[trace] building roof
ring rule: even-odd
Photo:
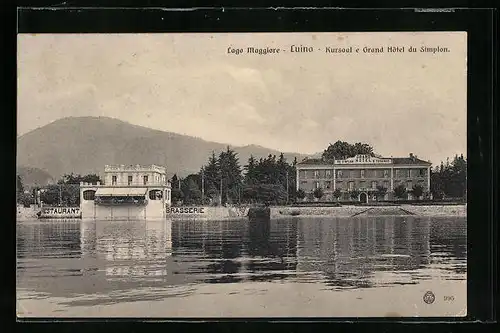
[[[135,164],[137,165],[126,165],[122,164],[120,165],[105,165],[104,171],[107,172],[114,172],[141,171],[155,171],[163,173],[167,172],[165,167],[153,164],[145,165]]]
[[[385,157],[379,157],[377,158],[382,159],[393,162],[389,164],[400,165],[422,165],[429,166],[433,164],[429,162],[419,159],[415,156],[412,155],[408,157],[393,157],[389,158]],[[335,161],[331,160],[325,160],[318,158],[306,158],[296,165],[333,165]],[[340,162],[345,161],[350,159],[344,160],[337,160]],[[341,165],[347,165],[349,164],[338,163]],[[354,162],[355,162],[355,158],[351,158]],[[352,164],[357,164],[356,162]]]
[[[333,165],[333,161],[331,160],[325,160],[317,158],[306,158],[300,162],[297,163],[297,165]]]
[[[393,158],[395,157],[392,158],[393,164],[404,165],[431,165],[431,163],[427,161],[422,160],[415,157]]]

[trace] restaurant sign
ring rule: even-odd
[[[81,211],[79,207],[43,207],[41,210],[40,214],[40,218],[80,218],[81,216]]]

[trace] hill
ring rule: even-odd
[[[69,117],[54,122],[20,136],[17,144],[17,165],[44,170],[57,179],[64,174],[73,172],[81,174],[96,173],[102,174],[105,164],[156,164],[166,166],[169,177],[175,173],[182,176],[199,171],[200,167],[206,162],[213,151],[217,154],[227,148],[227,144],[211,142],[194,137],[156,130],[127,123],[113,118],[103,117]],[[256,158],[265,157],[271,154],[280,155],[278,151],[254,145],[240,147],[228,145],[238,153],[241,166],[245,165],[251,154]],[[307,156],[293,153],[285,153],[285,157],[290,161],[296,156],[299,161]]]
[[[18,166],[16,169],[16,173],[20,176],[22,180],[23,186],[27,187],[36,186],[43,186],[55,182],[52,176],[47,172],[38,168],[32,167]]]

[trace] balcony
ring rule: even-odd
[[[107,206],[125,206],[129,205],[140,206],[145,205],[147,204],[147,200],[143,197],[96,197],[94,201],[96,205]]]

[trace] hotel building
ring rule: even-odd
[[[414,199],[411,192],[414,185],[420,185],[423,189],[424,196],[428,195],[430,187],[430,173],[431,163],[420,159],[410,153],[408,157],[388,158],[365,155],[357,155],[351,158],[330,160],[316,159],[306,159],[296,165],[297,173],[297,190],[302,189],[310,196],[315,189],[322,188],[324,195],[321,201],[332,201],[336,200],[333,194],[338,188],[341,195],[338,200],[355,200],[365,202],[380,200],[395,200],[394,189],[402,184],[407,190],[406,199]],[[377,198],[377,190],[379,186],[387,189],[384,198]],[[352,199],[351,193],[358,192],[357,198]]]
[[[169,182],[166,178],[166,168],[155,165],[144,166],[140,165],[106,165],[104,169],[104,184],[96,184],[80,183],[80,205],[82,218],[107,219],[137,219],[164,218],[166,215],[166,207],[171,205],[171,186]]]

